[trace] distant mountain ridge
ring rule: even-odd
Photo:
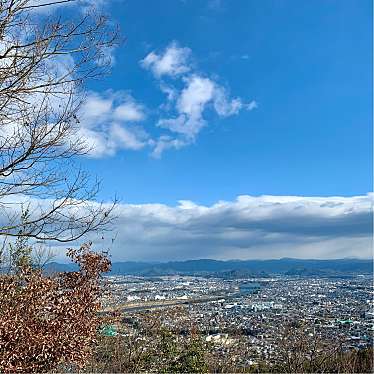
[[[249,275],[258,276],[264,276],[272,274],[280,274],[302,276],[332,276],[360,274],[373,274],[373,261],[369,259],[342,259],[324,260],[304,259],[282,258],[283,259],[259,260],[229,260],[225,261],[221,260],[206,259],[179,261],[172,261],[163,263],[145,262],[113,262],[110,275],[130,275],[149,276],[172,275],[180,274],[191,275],[210,275],[225,276],[225,272],[229,276]],[[47,272],[73,271],[77,269],[75,265],[71,264],[63,264],[52,262],[46,266]]]

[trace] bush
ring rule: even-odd
[[[100,284],[100,275],[110,269],[110,262],[106,256],[92,252],[89,244],[84,244],[78,250],[70,249],[67,254],[79,267],[79,271],[59,274],[54,276],[45,276],[40,269],[34,269],[28,265],[22,266],[17,273],[0,276],[0,372],[44,372],[56,368],[59,364],[66,363],[82,367],[90,356],[100,323],[100,319],[97,313],[100,307],[99,299],[103,293]]]

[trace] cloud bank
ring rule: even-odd
[[[161,261],[183,259],[212,258],[217,259],[257,259],[291,257],[300,258],[340,258],[349,257],[368,258],[372,256],[372,235],[373,231],[372,193],[364,196],[346,197],[250,196],[239,196],[235,201],[220,201],[210,206],[199,205],[189,201],[180,201],[176,207],[162,204],[120,204],[117,209],[118,219],[113,233],[105,233],[103,240],[101,234],[93,235],[92,239],[97,249],[110,247],[114,261],[126,260]]]

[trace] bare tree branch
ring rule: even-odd
[[[107,228],[113,218],[111,214],[116,202],[115,198],[111,204],[95,203],[99,182],[93,181],[80,169],[77,157],[88,152],[85,141],[78,136],[79,124],[79,108],[84,100],[83,85],[88,79],[101,77],[109,71],[110,61],[106,54],[107,49],[113,47],[118,42],[118,30],[110,26],[106,18],[91,11],[75,20],[65,15],[36,16],[35,9],[75,1],[67,0],[36,4],[28,0],[0,0],[0,236],[19,236],[21,225],[23,236],[37,239],[64,242],[75,240],[94,230]],[[26,224],[20,221],[21,212],[25,203],[29,204],[30,216]]]

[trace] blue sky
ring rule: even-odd
[[[102,0],[98,3],[114,23],[119,23],[127,42],[108,52],[113,58],[112,75],[86,85],[86,100],[81,110],[78,135],[92,147],[91,153],[80,160],[86,170],[102,179],[102,188],[98,198],[105,201],[116,195],[122,200],[116,210],[117,219],[112,232],[93,234],[90,238],[98,249],[109,246],[114,260],[170,260],[200,258],[235,259],[296,257],[313,258],[372,257],[372,200],[372,5],[370,0],[283,0],[213,0],[201,1],[185,0],[141,1]]]
[[[148,132],[158,136],[161,132],[155,125],[162,116],[158,107],[166,102],[165,94],[159,89],[160,81],[138,63],[153,51],[161,55],[173,41],[181,48],[189,48],[194,71],[222,85],[229,93],[231,98],[238,97],[245,102],[255,101],[259,106],[252,111],[241,110],[237,115],[219,116],[207,106],[205,110],[206,123],[192,143],[177,150],[171,149],[164,151],[159,159],[152,158],[148,147],[136,150],[119,150],[113,155],[84,161],[85,167],[104,179],[101,195],[105,200],[116,193],[123,201],[134,203],[156,202],[174,204],[181,199],[190,199],[201,204],[210,204],[221,199],[232,199],[241,194],[258,195],[263,194],[321,196],[337,195],[348,196],[366,193],[371,190],[372,90],[372,10],[370,1],[268,1],[165,1],[160,2],[138,1],[120,1],[109,3],[105,10],[121,27],[126,42],[116,49],[112,75],[99,82],[90,83],[88,88],[97,92],[108,90],[128,92],[144,109],[147,118],[140,124]]]

